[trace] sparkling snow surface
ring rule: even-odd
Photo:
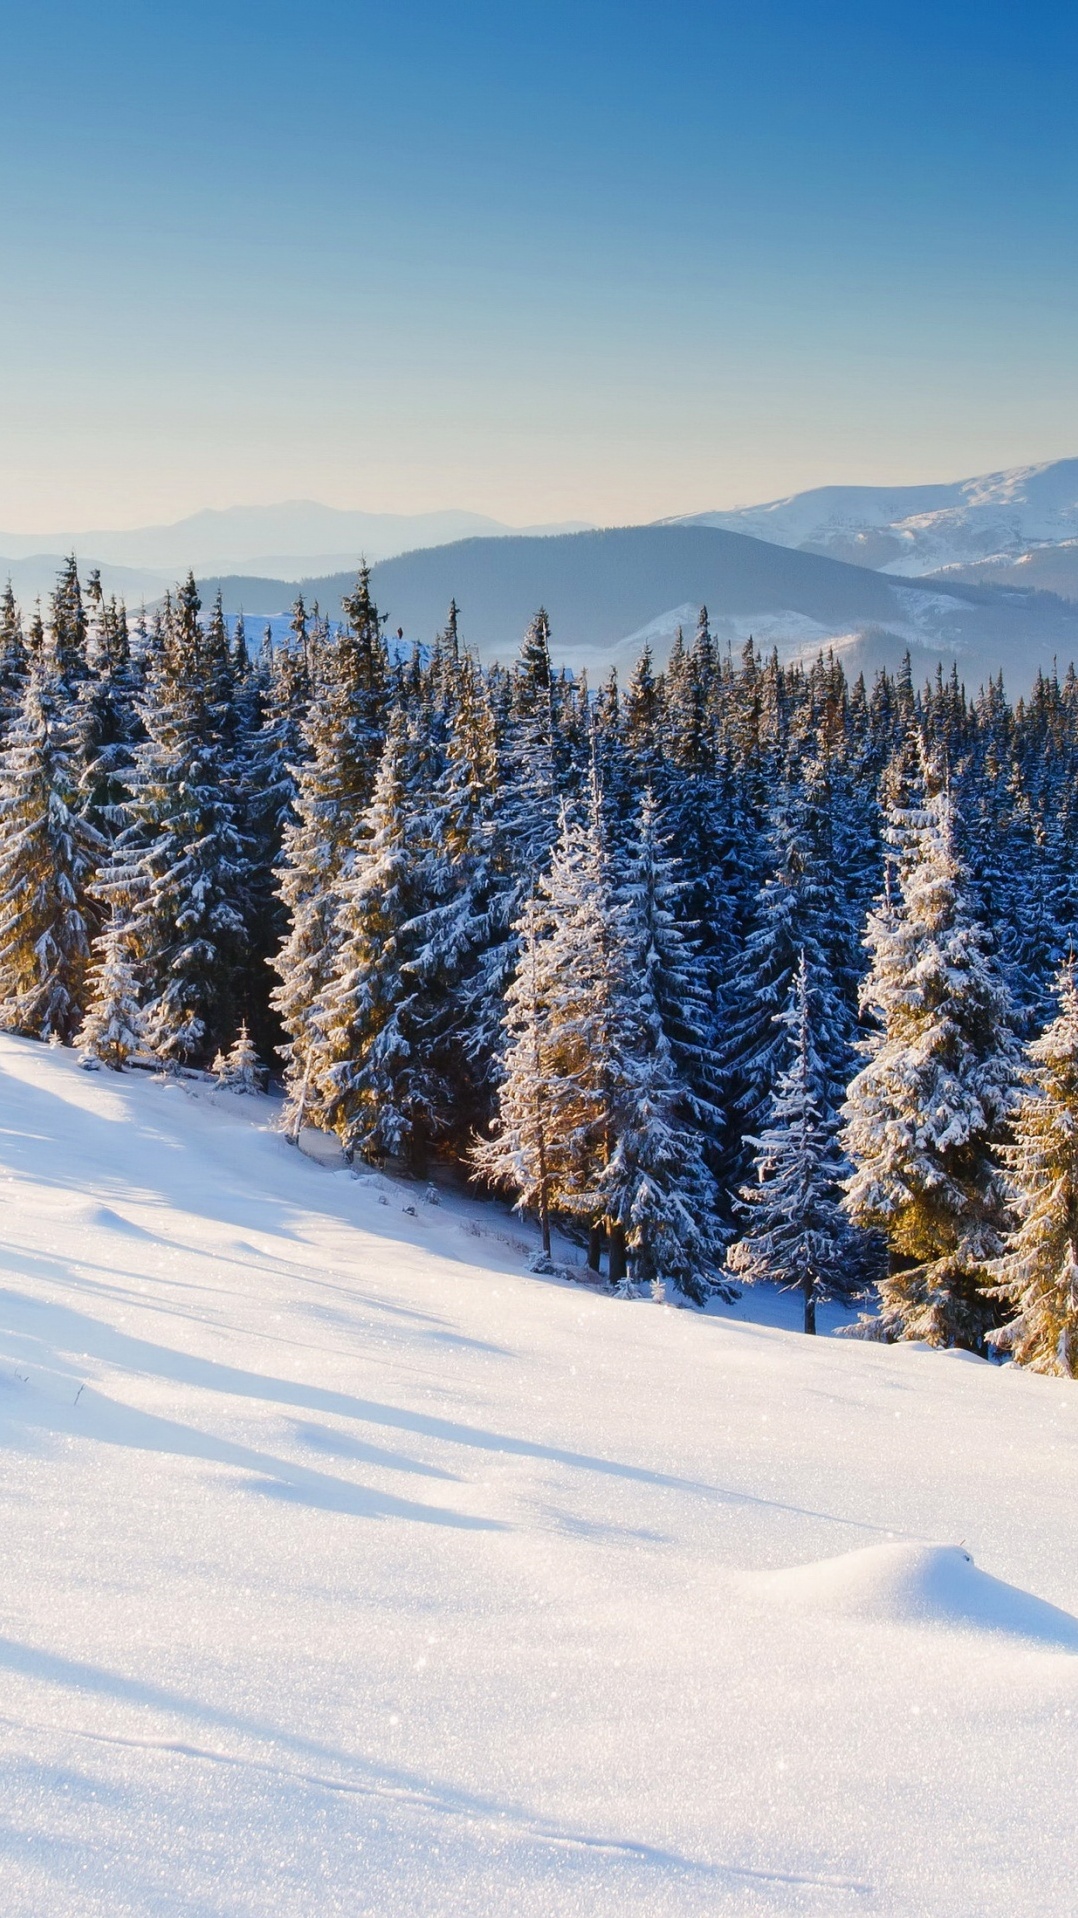
[[[5,1918],[234,1918],[390,1918],[626,1918],[724,1913],[877,1913],[886,1918],[1068,1912],[1074,1908],[1078,1758],[1078,1389],[939,1354],[804,1337],[751,1319],[757,1300],[706,1318],[525,1275],[528,1233],[495,1207],[315,1166],[266,1128],[271,1105],[79,1069],[72,1055],[0,1038],[0,1515],[3,1573],[0,1649],[0,1906]]]

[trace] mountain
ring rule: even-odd
[[[566,527],[513,529],[483,515],[452,510],[413,515],[378,514],[336,509],[312,501],[293,501],[262,507],[241,506],[219,511],[204,511],[174,523],[120,531],[98,530],[38,536],[0,533],[0,552],[18,560],[47,554],[76,552],[86,566],[103,563],[147,569],[171,581],[192,567],[198,572],[250,572],[291,580],[302,572],[325,572],[354,568],[362,557],[372,561],[415,548],[455,541],[468,536],[574,530]]]
[[[401,626],[407,639],[429,640],[442,624],[451,598],[461,607],[461,631],[485,658],[510,658],[536,608],[543,604],[551,616],[557,658],[594,674],[613,666],[630,671],[646,640],[663,659],[679,623],[692,631],[700,604],[707,604],[717,639],[738,649],[751,633],[765,650],[775,644],[783,658],[811,656],[833,645],[853,671],[898,664],[907,647],[916,654],[921,674],[955,659],[971,687],[1002,669],[1012,693],[1027,689],[1038,662],[1078,658],[1078,608],[1053,597],[943,581],[909,581],[709,526],[670,524],[535,538],[476,539],[394,557],[372,568],[372,588],[392,632]],[[285,614],[295,591],[272,582],[222,580],[227,611],[243,610],[252,619]],[[304,580],[304,594],[335,614],[351,574]]]
[[[4,1918],[480,1918],[956,1918],[1024,1918],[1073,1910],[1077,1556],[1067,1548],[1075,1478],[1074,1384],[949,1354],[792,1332],[796,1301],[762,1285],[737,1306],[694,1314],[527,1272],[536,1228],[471,1195],[315,1165],[272,1128],[277,1103],[144,1073],[81,1072],[75,1053],[1,1035],[0,1513],[4,1524],[0,1861]]]
[[[698,514],[675,522],[740,532],[783,545],[902,575],[919,576],[955,565],[968,566],[1001,554],[1014,558],[1033,547],[1078,538],[1078,458],[1007,470],[950,484],[892,488],[831,486],[728,512]]]
[[[1001,556],[973,565],[947,567],[938,577],[953,583],[971,583],[1000,586],[1021,591],[1038,591],[1052,593],[1064,599],[1078,602],[1078,539],[1034,548],[1015,557]]]

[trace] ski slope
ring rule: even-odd
[[[79,1069],[71,1054],[0,1037],[0,1538],[0,1904],[5,1918],[359,1918],[696,1918],[697,1914],[1045,1915],[1074,1909],[1078,1752],[1078,1390],[959,1357],[803,1336],[749,1317],[758,1301],[704,1317],[526,1275],[528,1233],[497,1207],[316,1166],[269,1130],[270,1103]]]

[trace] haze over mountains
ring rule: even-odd
[[[794,659],[834,645],[854,670],[896,664],[908,646],[923,672],[954,661],[971,687],[1002,669],[1012,694],[1026,690],[1037,668],[1078,659],[1078,458],[1018,468],[948,485],[822,488],[756,506],[607,531],[557,527],[514,529],[483,516],[456,510],[412,516],[348,512],[303,501],[196,514],[173,525],[71,536],[0,535],[0,566],[24,601],[48,591],[65,550],[101,567],[104,585],[134,602],[156,599],[175,578],[192,566],[208,594],[221,585],[227,610],[258,620],[284,617],[299,585],[332,616],[361,558],[373,563],[377,602],[408,639],[430,640],[455,597],[466,637],[486,657],[509,657],[539,604],[550,612],[558,658],[594,672],[630,667],[646,641],[661,661],[679,625],[690,626],[705,602],[717,637],[738,648],[751,633],[760,645]]]
[[[31,535],[0,532],[0,566],[22,572],[27,579],[41,571],[26,563],[76,552],[81,559],[109,570],[124,569],[147,581],[140,591],[160,591],[191,567],[198,573],[245,573],[291,581],[306,574],[353,569],[362,555],[372,562],[414,548],[442,544],[474,535],[576,531],[579,522],[516,529],[484,515],[456,509],[404,516],[343,510],[302,499],[266,506],[244,506],[196,513],[175,523],[125,530],[97,530]]]

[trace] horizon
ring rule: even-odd
[[[731,513],[777,505],[797,496],[835,489],[893,491],[941,486],[961,486],[1011,473],[1034,472],[1056,465],[1078,462],[1078,453],[1065,453],[1045,460],[1024,460],[960,474],[928,474],[912,480],[827,480],[780,494],[740,498],[687,508],[684,512],[656,515],[644,521],[605,521],[597,516],[572,527],[558,520],[545,523],[509,521],[465,503],[418,504],[406,511],[351,503],[305,495],[234,499],[223,505],[198,504],[170,519],[52,529],[43,533],[9,523],[0,530],[30,539],[67,538],[159,530],[173,530],[195,519],[305,507],[374,519],[433,519],[458,515],[490,520],[517,534],[611,530],[624,525],[653,525],[705,513]]]

